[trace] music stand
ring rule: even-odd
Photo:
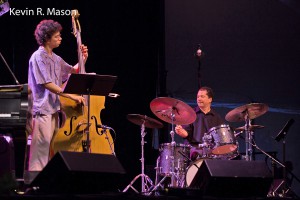
[[[295,121],[294,119],[289,119],[288,121],[283,128],[278,134],[275,138],[276,141],[279,142],[282,140],[282,152],[283,156],[282,160],[283,166],[283,175],[282,173],[283,179],[279,185],[275,190],[274,193],[278,192],[277,191],[277,190],[282,189],[282,194],[279,194],[279,196],[286,197],[287,192],[291,191],[290,190],[290,187],[287,182],[287,177],[286,160],[286,136],[288,131],[292,125]],[[281,185],[284,188],[280,188]]]
[[[88,97],[87,105],[88,107],[88,117],[87,121],[88,127],[88,131],[86,131],[87,137],[86,142],[82,140],[83,150],[85,152],[90,152],[90,141],[89,137],[90,123],[90,95],[105,96],[107,96],[113,87],[114,84],[117,78],[116,76],[107,75],[87,74],[71,74],[65,87],[63,92],[65,93],[76,94],[87,95]]]

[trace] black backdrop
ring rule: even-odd
[[[193,55],[199,43],[205,53],[201,65],[201,83],[212,87],[215,92],[214,106],[224,117],[231,109],[244,104],[254,102],[266,103],[270,109],[265,115],[253,120],[253,124],[265,125],[264,129],[256,130],[255,137],[258,145],[267,151],[277,151],[279,160],[282,156],[281,144],[273,139],[288,119],[293,118],[296,122],[291,128],[287,137],[287,159],[293,163],[295,176],[300,176],[300,164],[297,154],[298,150],[300,110],[299,77],[300,28],[299,7],[297,1],[273,0],[242,0],[219,1],[135,0],[127,0],[95,1],[65,0],[67,1],[9,0],[11,7],[18,9],[54,8],[59,9],[78,9],[80,14],[79,20],[82,27],[82,40],[89,48],[89,57],[85,71],[119,76],[112,92],[119,93],[120,97],[115,99],[106,98],[105,108],[101,113],[102,124],[108,125],[116,129],[117,137],[115,145],[117,156],[129,174],[124,183],[124,188],[134,176],[140,173],[140,127],[126,120],[126,114],[144,114],[156,118],[150,111],[149,104],[157,96],[169,96],[180,99],[194,107],[197,88],[197,62]],[[0,50],[21,84],[27,82],[27,69],[29,57],[38,47],[33,36],[33,32],[37,23],[44,18],[58,20],[63,26],[63,44],[55,51],[71,64],[77,63],[76,40],[71,33],[71,16],[17,16],[7,13],[0,17]],[[164,123],[165,127],[159,131],[149,129],[146,136],[145,153],[146,164],[152,171],[158,154],[158,144],[170,141],[168,124]],[[1,85],[15,84],[1,60]],[[292,188],[299,193],[299,183],[294,179]],[[240,140],[240,151],[244,153],[244,141]],[[242,126],[244,123],[228,123],[234,127]],[[176,137],[176,141],[181,142],[180,138]],[[263,155],[256,158],[265,159]]]
[[[299,55],[300,49],[300,9],[298,1],[276,0],[226,0],[222,1],[218,0],[193,0],[189,1],[165,0],[165,58],[167,74],[167,91],[170,96],[183,100],[191,105],[196,105],[197,83],[197,73],[198,63],[194,56],[199,43],[205,55],[201,59],[201,84],[214,88],[215,96],[213,106],[223,117],[231,110],[239,106],[250,103],[266,103],[269,107],[268,112],[252,121],[252,124],[264,125],[266,127],[255,131],[254,136],[257,145],[265,151],[270,152],[276,151],[278,160],[283,160],[283,151],[282,141],[277,143],[274,139],[289,119],[294,119],[295,123],[291,126],[286,137],[286,161],[291,161],[293,165],[293,172],[300,178],[300,163],[296,152],[299,152],[300,130],[300,110],[299,69],[300,59]],[[245,152],[245,141],[239,137],[239,149],[241,153]],[[243,126],[246,122],[229,122],[225,122],[233,127]],[[294,179],[292,188],[299,193],[300,183]],[[255,159],[266,159],[264,155],[258,154]],[[257,154],[261,152],[254,148]]]

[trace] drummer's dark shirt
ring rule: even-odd
[[[184,125],[182,126],[188,133],[187,140],[190,144],[194,146],[200,144],[198,143],[203,143],[202,139],[205,133],[207,133],[209,129],[220,125],[224,123],[224,121],[221,117],[215,110],[211,109],[209,113],[204,114],[199,107],[195,107],[194,109],[196,113],[196,119],[193,124],[188,125]]]

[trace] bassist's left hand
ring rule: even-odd
[[[82,53],[84,61],[85,63],[88,57],[88,50],[87,46],[86,46],[82,44],[80,47],[80,49]]]

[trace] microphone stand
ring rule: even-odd
[[[102,128],[101,134],[102,133],[103,134],[104,133],[105,134],[105,138],[107,141],[109,145],[110,149],[112,153],[112,155],[116,156],[116,154],[112,146],[113,143],[111,143],[108,136],[107,131],[107,129],[109,128],[106,127]],[[110,129],[114,132],[115,133],[114,129]]]
[[[290,118],[283,128],[278,134],[275,138],[275,139],[278,143],[282,138],[282,149],[283,157],[282,161],[285,165],[286,161],[286,136],[289,129],[294,122],[295,120]],[[286,166],[281,166],[283,167],[283,171],[282,173],[283,179],[279,185],[275,190],[273,193],[276,194],[277,190],[279,190],[280,187],[283,186],[281,190],[282,193],[279,193],[278,196],[281,197],[286,197],[286,194],[290,191],[290,187],[287,182],[287,170]],[[295,177],[294,175],[293,177]],[[299,182],[299,179],[298,180]]]

